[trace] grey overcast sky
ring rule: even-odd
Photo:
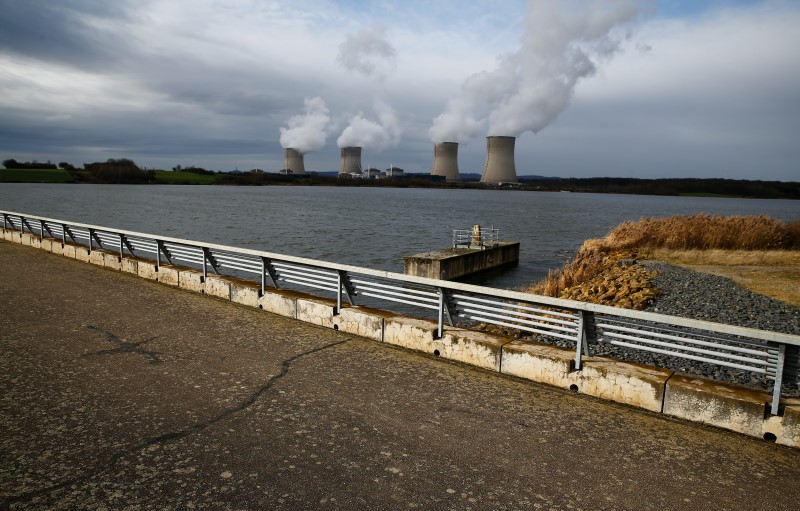
[[[699,177],[800,181],[800,1],[604,0],[436,0],[290,0],[0,0],[0,157],[76,164],[125,157],[151,169],[195,165],[218,170],[281,169],[284,143],[305,145],[307,170],[338,170],[339,144],[363,144],[363,164],[383,168],[393,164],[412,172],[430,172],[435,137],[446,138],[445,127],[460,130],[460,172],[482,172],[487,133],[517,135],[517,174],[554,176]]]

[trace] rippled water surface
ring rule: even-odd
[[[800,220],[800,202],[796,201],[507,191],[323,187],[268,187],[0,184],[0,209],[65,220],[261,250],[402,272],[402,256],[450,246],[452,229],[465,229],[476,223],[499,228],[502,239],[521,241],[521,259],[518,267],[477,277],[473,282],[501,287],[518,287],[544,276],[548,268],[557,267],[587,239],[601,236],[624,220],[704,212],[711,214],[766,214],[782,220]]]

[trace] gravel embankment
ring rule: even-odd
[[[659,313],[792,334],[800,334],[800,308],[749,291],[737,285],[727,278],[705,274],[659,262],[643,262],[644,267],[659,272],[653,282],[660,292],[659,297],[646,310]],[[672,369],[683,373],[700,375],[753,387],[771,388],[771,381],[765,381],[765,377],[741,370],[722,368],[704,363],[617,347],[607,344],[593,345],[593,354],[618,358]],[[800,395],[800,387],[795,383],[784,383],[783,395]]]
[[[687,269],[659,262],[646,262],[642,264],[648,269],[658,271],[658,276],[652,281],[660,292],[656,302],[647,309],[649,311],[771,331],[800,335],[800,309],[791,305],[747,290],[726,278],[697,272]]]

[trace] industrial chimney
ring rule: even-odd
[[[487,139],[487,157],[482,176],[480,181],[490,183],[513,182],[517,182],[517,178],[514,157],[515,137],[505,136],[489,136]]]
[[[361,147],[354,147],[345,147],[341,148],[341,159],[339,173],[340,176],[344,174],[359,173],[361,172]]]
[[[304,158],[302,153],[293,148],[285,148],[285,164],[284,169],[289,173],[296,175],[305,175],[306,173],[304,166]]]
[[[457,155],[458,149],[458,143],[452,142],[444,142],[434,145],[434,157],[433,168],[431,174],[439,176],[445,176],[447,181],[459,181],[460,177],[458,167]]]

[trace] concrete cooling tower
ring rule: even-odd
[[[361,173],[361,147],[343,147],[341,150],[341,160],[340,164],[339,175],[346,174],[357,173]]]
[[[458,143],[452,142],[442,142],[434,146],[434,157],[433,168],[431,174],[439,176],[445,176],[447,181],[459,181],[460,177],[458,167],[457,155],[458,149]]]
[[[517,178],[514,159],[515,137],[503,136],[489,136],[487,139],[487,157],[482,176],[480,181],[490,183],[513,182],[517,182]]]
[[[285,148],[285,162],[284,169],[291,171],[291,174],[298,175],[305,175],[306,173],[304,166],[304,158],[302,153],[293,148]]]

